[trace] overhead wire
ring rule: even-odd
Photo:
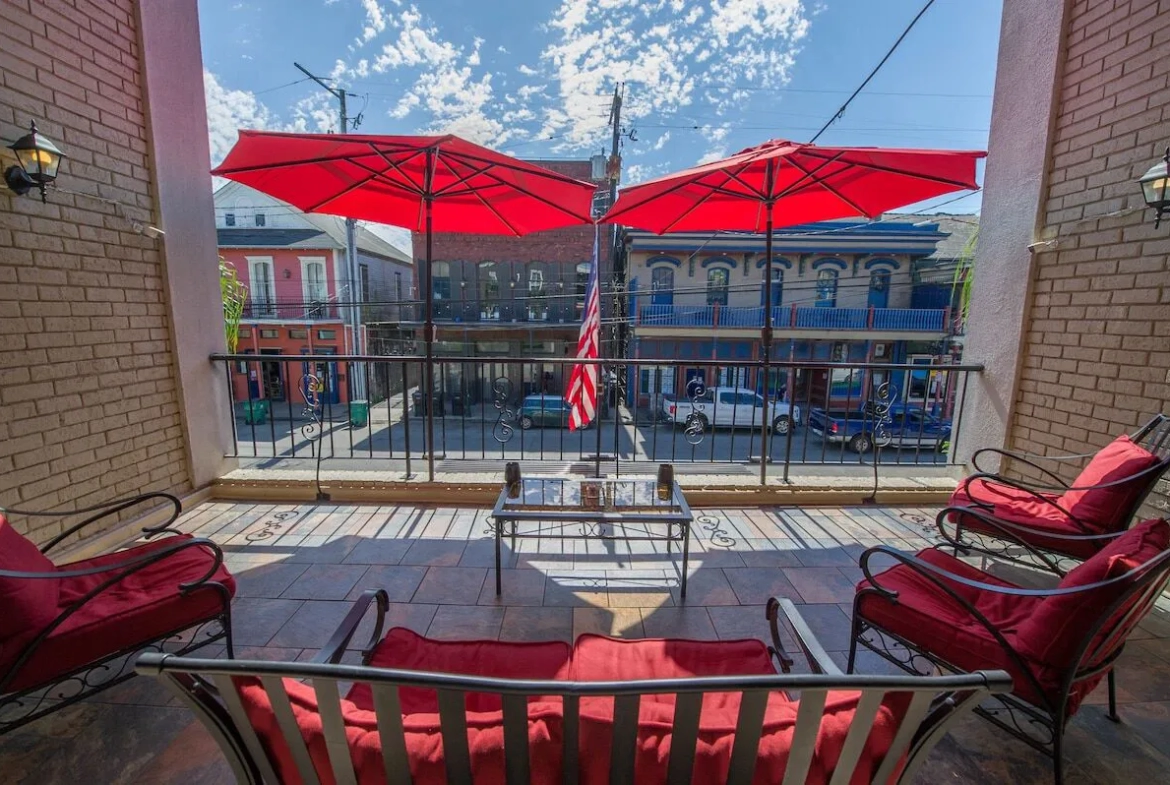
[[[934,4],[935,0],[928,0],[897,39],[886,54],[852,94],[846,100],[837,111],[809,141],[810,144],[815,142],[826,130],[842,117],[852,102],[862,91],[876,75],[894,53],[902,42],[929,8]]]

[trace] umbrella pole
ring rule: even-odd
[[[433,151],[427,150],[424,196],[425,208],[425,276],[426,288],[425,299],[424,332],[425,365],[424,370],[424,402],[426,415],[426,442],[428,473],[428,482],[435,482],[434,407],[434,339],[432,265],[432,235],[433,185],[432,181]]]
[[[769,393],[770,359],[773,327],[771,298],[773,265],[773,202],[772,197],[774,173],[773,162],[770,158],[766,164],[765,205],[766,215],[764,305],[764,316],[761,340],[763,419],[763,427],[761,433],[760,484],[765,486],[767,479],[767,464],[769,457],[769,437],[772,427],[769,405]]]

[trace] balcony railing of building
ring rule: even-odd
[[[949,321],[949,309],[845,308],[779,306],[773,308],[773,325],[775,329],[864,330],[943,333]],[[746,307],[711,305],[648,305],[638,308],[637,325],[649,327],[714,327],[757,329],[763,326],[764,307]]]
[[[346,306],[335,302],[307,302],[303,300],[272,300],[250,299],[245,305],[241,319],[246,320],[309,321],[318,320],[335,321],[346,317]]]
[[[803,464],[940,465],[948,463],[948,448],[962,426],[956,403],[980,366],[772,362],[766,375],[761,362],[663,359],[601,360],[600,417],[587,431],[570,431],[562,397],[574,360],[562,358],[473,357],[435,360],[435,395],[429,403],[423,398],[423,357],[347,356],[258,356],[213,355],[222,365],[234,402],[233,430],[236,456],[266,458],[362,458],[389,461],[410,476],[433,479],[435,472],[496,471],[504,460],[564,461],[602,472],[650,471],[661,462],[686,465],[696,474],[735,475],[748,485],[772,476],[787,479],[791,467]],[[351,403],[347,388],[362,373],[370,400]],[[765,414],[759,394],[763,378],[769,378],[769,411]],[[760,467],[761,441],[767,429],[766,466]]]

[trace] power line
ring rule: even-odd
[[[815,142],[832,124],[842,117],[850,104],[874,77],[893,54],[901,43],[928,9],[934,4],[935,0],[927,0],[924,6],[911,21],[886,54],[861,84],[849,97],[839,109],[809,141],[810,144]]]
[[[310,80],[308,76],[304,78],[300,79],[284,84],[254,92],[253,95],[261,95],[265,94],[299,84]]]

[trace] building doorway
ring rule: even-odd
[[[260,382],[262,397],[274,401],[285,401],[285,386],[280,361],[260,361]],[[260,355],[281,355],[281,349],[260,349]]]

